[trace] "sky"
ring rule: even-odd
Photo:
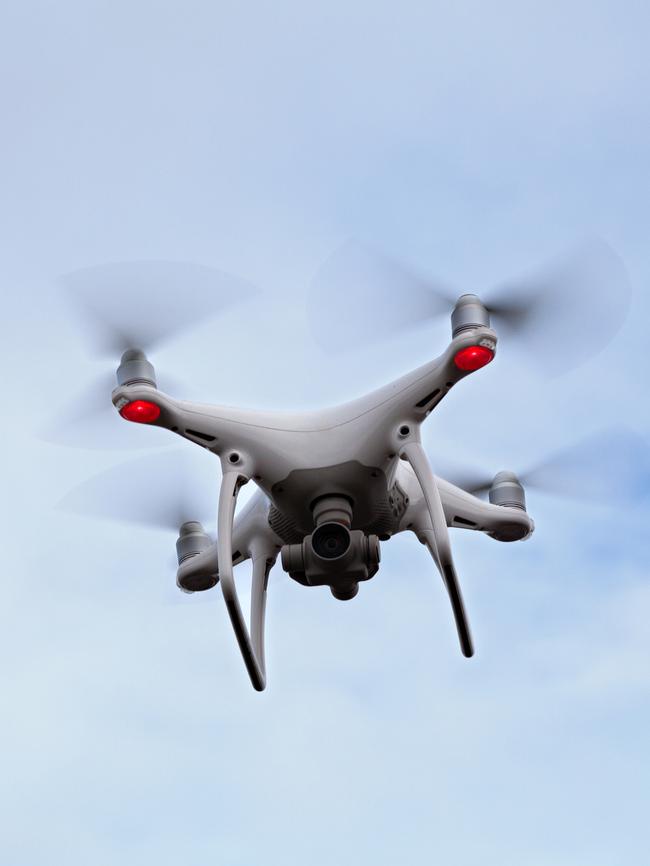
[[[134,451],[94,449],[81,426],[77,448],[51,443],[40,434],[54,416],[73,409],[95,375],[112,372],[119,359],[95,360],[62,295],[60,276],[84,267],[135,260],[187,261],[218,267],[259,287],[259,295],[198,326],[153,355],[157,371],[188,382],[188,396],[208,402],[259,408],[310,409],[349,400],[437,356],[448,344],[448,323],[434,324],[338,355],[316,340],[305,310],[310,284],[322,261],[351,236],[470,292],[518,274],[587,237],[601,237],[623,257],[633,291],[630,315],[614,341],[583,366],[551,380],[532,371],[523,348],[501,343],[494,364],[459,385],[427,420],[422,439],[432,461],[515,469],[616,423],[648,438],[647,359],[650,199],[650,11],[642,2],[313,2],[26,2],[0,7],[0,270],[3,304],[3,522],[5,537],[0,618],[0,767],[1,861],[12,866],[210,863],[220,866],[387,866],[439,862],[451,866],[598,866],[643,862],[647,848],[650,683],[648,498],[610,505],[528,495],[536,535],[524,544],[502,545],[478,534],[456,531],[452,539],[477,651],[469,662],[459,654],[447,601],[424,548],[407,536],[383,545],[381,570],[349,605],[294,583],[277,566],[270,579],[267,628],[268,690],[257,695],[248,682],[218,589],[204,597],[181,597],[175,587],[174,534],[67,514],[56,506],[75,485],[112,466],[180,445],[160,431],[140,430]],[[220,467],[196,449],[216,499]]]

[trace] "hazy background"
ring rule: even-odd
[[[604,866],[645,861],[647,845],[650,580],[647,501],[625,511],[528,496],[538,532],[526,545],[501,545],[473,533],[454,532],[455,551],[478,650],[471,662],[460,657],[447,600],[424,549],[408,536],[384,545],[382,570],[348,606],[294,583],[277,567],[271,578],[268,620],[269,691],[256,695],[248,682],[218,590],[207,600],[181,596],[174,586],[173,535],[71,516],[53,508],[69,488],[131,454],[54,446],[36,434],[102,367],[89,359],[82,336],[62,304],[58,276],[84,266],[131,259],[189,260],[217,266],[258,284],[262,295],[154,354],[157,370],[188,379],[200,400],[255,407],[308,408],[349,399],[439,354],[448,340],[448,323],[335,358],[318,347],[306,325],[304,301],[315,268],[338,244],[353,235],[471,291],[510,277],[590,234],[604,237],[625,259],[635,292],[631,316],[614,344],[562,380],[536,378],[503,340],[496,364],[457,387],[426,424],[424,442],[432,457],[514,470],[553,449],[618,420],[647,435],[650,184],[649,11],[644,2],[210,2],[5,2],[0,10],[0,265],[3,318],[3,588],[0,621],[1,708],[0,859],[6,866],[211,863],[227,866],[341,866],[443,863],[449,866]],[[141,445],[179,446],[159,431],[139,430]],[[196,448],[209,484],[218,482],[218,462]]]

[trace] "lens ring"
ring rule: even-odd
[[[350,546],[350,534],[348,529],[344,526],[333,522],[320,525],[313,533],[311,542],[314,553],[321,558],[329,560],[337,559],[344,555],[348,550]]]

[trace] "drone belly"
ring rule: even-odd
[[[293,579],[306,586],[328,586],[336,599],[349,601],[357,594],[360,582],[369,580],[378,571],[380,558],[380,539],[389,537],[397,528],[402,512],[406,507],[401,492],[389,491],[386,475],[378,468],[352,460],[318,468],[294,469],[271,489],[272,505],[269,512],[269,526],[285,542],[282,548],[282,566]]]
[[[270,491],[272,506],[269,519],[275,531],[288,541],[294,541],[310,532],[315,525],[314,508],[318,502],[332,497],[344,499],[351,508],[350,526],[385,538],[395,532],[408,504],[408,497],[397,483],[390,485],[386,475],[379,467],[365,465],[358,461],[348,461],[318,468],[294,469],[272,487]]]

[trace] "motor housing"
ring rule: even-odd
[[[525,491],[517,476],[513,472],[501,471],[495,477],[489,491],[489,500],[491,504],[526,512]],[[497,540],[504,542],[511,542],[521,540],[530,536],[532,532],[531,521],[512,520],[501,522],[498,529],[489,534]]]
[[[514,473],[506,471],[500,471],[494,478],[489,491],[489,500],[492,504],[506,507],[519,508],[526,511],[525,493],[524,488]]]
[[[136,349],[129,349],[123,353],[120,364],[116,372],[117,382],[119,386],[126,386],[136,384],[144,384],[156,388],[157,386],[154,367],[149,361],[143,351]]]
[[[451,315],[452,335],[454,338],[464,331],[481,327],[490,327],[490,319],[488,311],[477,295],[471,294],[463,294],[458,300]]]
[[[176,544],[177,558],[179,566],[189,558],[197,555],[212,546],[213,542],[198,521],[188,521],[181,526]],[[194,592],[205,591],[214,587],[219,579],[217,574],[207,574],[203,573],[195,574],[190,573],[186,575],[180,580],[177,574],[177,584],[184,592]]]

